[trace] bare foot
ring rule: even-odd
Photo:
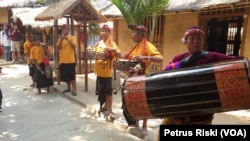
[[[145,138],[148,134],[148,133],[146,128],[142,128],[141,133],[141,138]]]

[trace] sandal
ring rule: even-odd
[[[109,117],[112,119],[115,119],[116,117],[114,113],[109,113]]]
[[[98,114],[101,114],[99,113],[104,112],[108,110],[105,108],[100,109],[98,110]]]
[[[76,92],[72,92],[72,96],[76,96],[78,94]]]

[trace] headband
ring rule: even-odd
[[[110,27],[108,25],[104,24],[101,28],[101,30],[106,30],[110,31]]]
[[[146,33],[147,32],[147,28],[145,26],[141,25],[129,25],[128,27],[132,30],[138,31],[141,32],[145,32]]]
[[[185,43],[188,37],[192,35],[202,35],[204,38],[205,34],[204,31],[202,31],[199,27],[195,26],[194,26],[190,28],[184,33],[184,34],[182,39],[181,39],[183,43]]]

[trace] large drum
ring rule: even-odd
[[[135,60],[120,59],[119,61],[115,62],[114,62],[113,66],[114,64],[114,69],[122,71],[126,71],[126,72],[130,70],[130,67],[135,67],[139,62]]]
[[[130,77],[124,80],[122,88],[122,99],[125,111],[134,119],[174,117],[183,116],[197,115],[222,112],[235,110],[246,109],[250,108],[250,96],[249,73],[249,64],[248,59],[244,58],[238,60],[221,62],[198,67],[194,67],[161,73],[156,73],[151,75]]]

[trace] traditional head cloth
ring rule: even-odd
[[[190,35],[202,35],[204,38],[205,34],[204,31],[202,31],[199,27],[195,26],[193,26],[189,28],[188,29],[184,34],[182,39],[180,40],[184,43],[186,43],[187,39]]]
[[[26,32],[25,35],[26,38],[31,37],[32,37],[32,33],[30,32]]]
[[[40,37],[38,35],[34,35],[32,39],[34,41],[40,40]]]
[[[105,24],[101,27],[101,31],[104,30],[110,31],[110,27],[106,24]]]
[[[141,25],[129,25],[128,27],[132,30],[143,32],[147,33],[145,32],[147,32],[147,28],[145,26]]]

